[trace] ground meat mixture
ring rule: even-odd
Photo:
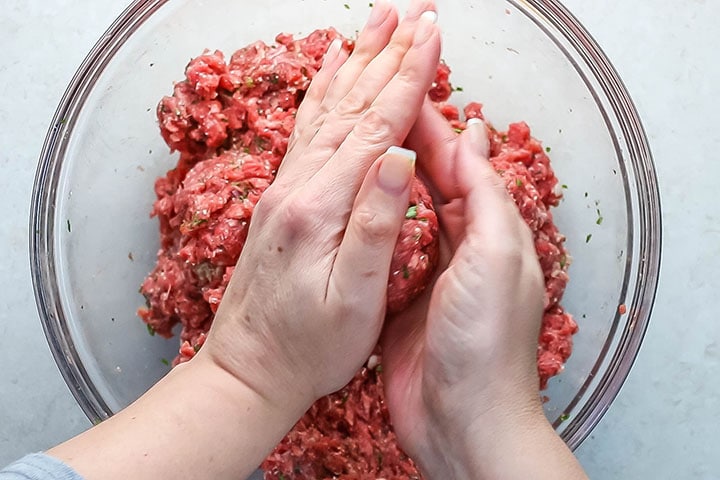
[[[177,325],[180,329],[180,349],[173,365],[190,360],[202,346],[245,241],[252,212],[262,193],[272,182],[287,149],[288,139],[295,125],[295,114],[331,40],[342,37],[331,28],[298,40],[287,34],[278,35],[273,45],[257,42],[235,52],[228,62],[220,51],[208,52],[192,60],[185,69],[186,79],[176,84],[172,95],[161,99],[157,111],[161,134],[171,150],[179,153],[178,165],[155,183],[156,200],[152,214],[159,219],[161,243],[156,266],[140,287],[148,303],[138,312],[150,331],[169,338]],[[381,355],[379,349],[345,389],[317,401],[262,465],[267,480],[314,479],[420,479],[414,463],[399,448],[384,401]],[[515,123],[504,132],[491,129],[491,161],[535,236],[535,245],[546,280],[545,311],[538,349],[538,369],[543,389],[549,378],[559,373],[570,354],[577,325],[560,304],[568,279],[569,257],[564,247],[565,239],[554,225],[550,208],[558,205],[561,194],[547,154],[525,123]],[[388,311],[403,310],[427,285],[438,258],[438,222],[427,187],[415,178],[406,216],[392,261],[388,290]],[[483,118],[481,104],[471,103],[462,112],[447,102],[451,94],[450,68],[441,62],[429,96],[454,129],[463,130],[469,118]],[[353,42],[344,38],[343,48],[352,52]]]

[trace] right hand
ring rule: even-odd
[[[536,352],[543,307],[544,284],[531,233],[505,189],[503,182],[488,162],[489,146],[486,128],[482,123],[470,124],[465,132],[457,136],[427,100],[407,143],[420,154],[419,165],[434,194],[442,231],[440,272],[431,288],[409,309],[390,321],[382,337],[387,403],[401,445],[419,464],[424,474],[431,478],[478,478],[479,466],[493,459],[478,458],[478,453],[491,455],[492,448],[502,435],[527,427],[529,421],[547,423],[543,415],[538,388]]]

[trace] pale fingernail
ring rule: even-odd
[[[416,152],[399,147],[394,146],[389,148],[383,158],[378,171],[378,182],[380,187],[385,191],[393,195],[400,195],[406,190],[415,171],[415,164],[417,156]]]
[[[473,118],[467,121],[467,126],[466,130],[471,147],[479,154],[484,157],[487,157],[489,153],[489,140],[485,124],[481,119]]]
[[[323,66],[335,60],[337,57],[342,47],[342,42],[339,38],[335,38],[330,44],[324,57],[323,62]]]
[[[435,30],[434,26],[437,21],[437,13],[433,11],[426,11],[421,16],[414,37],[414,45],[420,45],[427,41]]]
[[[380,25],[384,20],[387,16],[388,12],[387,7],[387,2],[384,0],[377,0],[374,4],[369,18],[366,27],[372,27]]]

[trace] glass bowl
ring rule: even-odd
[[[31,214],[31,261],[35,292],[42,323],[61,372],[83,410],[93,422],[102,420],[132,402],[168,371],[165,359],[173,359],[179,344],[149,335],[135,311],[144,301],[137,288],[154,263],[159,244],[158,223],[150,217],[154,181],[176,162],[161,139],[155,117],[155,105],[182,76],[187,60],[208,48],[230,52],[260,38],[269,42],[281,31],[302,35],[331,25],[350,37],[363,25],[369,10],[367,0],[268,0],[254,3],[219,0],[138,0],[131,4],[94,47],[67,89],[54,118],[41,155],[35,181]],[[587,32],[561,4],[553,0],[440,1],[440,24],[444,31],[444,58],[453,69],[453,84],[464,87],[451,100],[460,106],[472,100],[483,101],[485,116],[499,128],[519,119],[529,122],[535,136],[552,149],[550,155],[560,183],[566,184],[565,198],[554,214],[573,259],[564,304],[581,325],[565,372],[550,381],[544,411],[568,445],[574,449],[592,430],[617,394],[637,354],[650,317],[659,274],[661,239],[661,220],[657,182],[648,143],[633,103],[613,67]]]

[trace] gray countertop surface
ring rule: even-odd
[[[591,478],[720,479],[720,323],[714,301],[719,294],[717,274],[720,270],[720,220],[716,203],[720,173],[720,137],[715,131],[720,105],[720,65],[716,48],[720,45],[720,2],[711,0],[610,0],[603,2],[567,0],[566,4],[596,38],[624,79],[644,122],[653,150],[661,188],[663,208],[664,246],[661,279],[651,324],[634,368],[619,395],[595,431],[576,452]],[[0,462],[1,466],[28,452],[42,450],[90,426],[62,380],[44,338],[33,297],[27,252],[29,203],[37,159],[50,119],[70,78],[96,40],[125,6],[124,0],[4,0],[0,20],[0,195],[4,211],[0,218],[0,266]]]

